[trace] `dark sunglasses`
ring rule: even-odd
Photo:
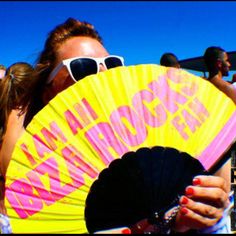
[[[119,56],[111,55],[109,55],[109,56],[101,58],[83,57],[76,57],[64,60],[56,66],[54,70],[51,73],[48,79],[47,83],[49,84],[63,66],[66,66],[72,79],[76,82],[85,77],[89,75],[98,73],[99,71],[99,64],[103,64],[107,70],[108,69],[114,68],[120,66],[124,66],[124,58]]]

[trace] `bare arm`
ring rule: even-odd
[[[4,177],[5,177],[7,168],[9,164],[14,147],[19,137],[20,137],[24,130],[23,126],[24,116],[25,115],[18,117],[18,110],[13,110],[10,115],[8,119],[7,129],[5,134],[0,152],[0,162],[1,172]]]
[[[235,105],[236,103],[236,90],[234,86],[228,82],[216,76],[217,77],[215,77],[210,80],[217,88],[223,92],[234,101]]]
[[[6,215],[6,209],[4,205],[5,187],[5,177],[8,166],[11,159],[11,156],[14,149],[15,143],[16,145],[17,140],[23,132],[24,131],[23,124],[24,116],[18,117],[18,112],[17,110],[13,110],[10,115],[8,121],[6,133],[5,133],[3,141],[0,152],[0,168],[1,176],[2,176],[0,180],[0,213]]]

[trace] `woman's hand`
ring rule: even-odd
[[[213,226],[219,221],[222,216],[225,209],[230,203],[228,197],[227,187],[225,179],[221,177],[217,176],[196,176],[193,180],[193,185],[186,187],[185,191],[185,195],[181,197],[179,202],[180,208],[178,213],[176,219],[174,230],[178,232],[185,232],[191,229],[198,230]]]

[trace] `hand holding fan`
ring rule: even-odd
[[[236,128],[236,115],[234,103],[224,94],[218,90],[210,83],[185,71],[156,65],[140,65],[116,68],[94,75],[88,76],[59,94],[35,116],[17,143],[7,172],[6,189],[6,206],[14,233],[82,233],[87,232],[84,213],[85,209],[85,204],[90,188],[101,172],[108,167],[111,162],[129,152],[136,152],[139,148],[156,146],[177,149],[180,153],[184,152],[193,157],[207,170],[217,163],[235,140]]]
[[[164,213],[178,204],[180,196],[184,194],[186,186],[191,185],[193,177],[197,175],[204,175],[208,174],[204,169],[200,162],[186,153],[177,150],[173,148],[167,148],[156,146],[151,148],[141,148],[134,152],[129,152],[123,155],[121,159],[117,159],[111,162],[109,166],[100,173],[98,178],[92,185],[86,201],[85,213],[86,225],[90,233],[92,233],[106,229],[115,228],[125,226],[132,228],[132,232],[137,233],[137,230],[134,231],[133,226],[142,219],[147,219],[149,223],[157,225],[156,216],[159,218],[163,217]],[[155,228],[155,233],[167,233],[164,230]]]

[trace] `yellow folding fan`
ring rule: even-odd
[[[157,146],[174,149],[188,154],[201,163],[205,170],[209,170],[216,164],[235,141],[236,127],[236,115],[235,104],[224,94],[207,81],[199,77],[180,69],[168,68],[156,65],[149,64],[115,68],[84,78],[59,94],[35,116],[17,143],[6,175],[6,197],[5,202],[13,233],[88,233],[85,217],[85,203],[91,186],[102,171],[108,167],[110,163],[131,151],[135,152],[141,148],[151,148]]]

